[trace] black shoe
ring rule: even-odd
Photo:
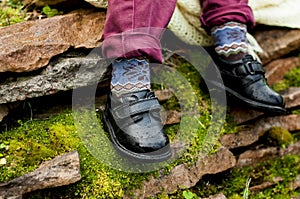
[[[143,91],[133,92],[122,95],[119,97],[111,93],[108,97],[106,108],[104,115],[104,124],[109,132],[113,143],[118,152],[130,158],[145,161],[163,161],[169,159],[171,156],[171,151],[168,138],[163,129],[163,125],[161,121],[160,114],[161,106],[153,93],[148,90],[141,90]]]
[[[250,55],[246,55],[244,58],[238,61],[231,62],[219,59],[218,58],[214,59],[215,63],[219,69],[224,85],[218,81],[212,80],[214,75],[217,75],[208,71],[206,78],[209,84],[220,89],[225,89],[227,96],[232,100],[236,100],[259,111],[271,114],[282,114],[286,113],[285,104],[282,96],[277,93],[269,87],[264,76],[265,72],[261,64]]]

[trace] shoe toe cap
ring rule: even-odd
[[[248,89],[248,94],[253,97],[255,101],[261,102],[265,104],[268,104],[281,107],[284,107],[285,104],[282,96],[273,90],[267,85],[264,83],[258,82],[258,83],[250,85]]]

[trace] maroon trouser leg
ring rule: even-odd
[[[154,61],[162,62],[160,39],[162,32],[166,27],[171,18],[176,4],[176,0],[109,0],[108,5],[107,16],[103,34],[104,40],[102,47],[103,56],[106,58],[127,58],[145,56]],[[217,25],[230,21],[235,21],[246,24],[250,27],[253,27],[254,21],[252,11],[248,4],[248,0],[202,0],[203,13],[201,19],[203,25],[207,30],[211,27]]]
[[[248,5],[248,0],[201,0],[202,12],[201,21],[203,25],[203,27],[207,30],[214,26],[220,25],[230,21],[234,21],[242,23],[247,25],[249,27],[247,28],[252,28],[254,24],[254,19],[253,15],[252,10]]]
[[[170,20],[176,5],[176,0],[109,0],[108,3],[107,17],[103,33],[104,39],[102,50],[104,57],[109,58],[116,58],[123,57],[128,58],[133,57],[146,56],[153,61],[162,62],[160,39],[162,32],[167,26]]]

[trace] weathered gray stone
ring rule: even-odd
[[[17,198],[22,196],[23,194],[37,190],[56,187],[60,186],[67,185],[77,182],[81,179],[80,170],[80,166],[79,155],[77,151],[74,151],[61,156],[55,158],[42,164],[34,171],[17,178],[5,183],[0,183],[0,199],[13,198]]]
[[[56,92],[69,90],[97,83],[103,75],[107,68],[103,59],[98,56],[81,56],[76,57],[61,57],[53,61],[38,74],[30,76],[21,77],[14,81],[9,80],[1,83],[0,86],[0,104],[22,100],[29,98],[39,97],[56,93]]]
[[[294,29],[296,30],[279,29],[275,29],[273,30],[261,30],[257,31],[253,34],[257,41],[260,45],[264,51],[264,53],[260,53],[259,55],[264,65],[268,63],[273,60],[275,60],[295,50],[299,49],[300,45],[300,30]]]
[[[282,80],[285,74],[290,70],[300,65],[300,58],[298,57],[290,57],[288,58],[275,60],[271,62],[264,67],[266,72],[266,77],[269,85],[271,86],[278,82]]]
[[[300,115],[288,115],[286,116],[267,117],[259,120],[252,125],[250,126],[246,129],[236,133],[232,134],[227,134],[221,137],[220,141],[221,141],[222,145],[231,149],[245,146],[249,146],[249,145],[254,143],[258,140],[260,136],[264,135],[264,133],[272,127],[275,126],[279,126],[290,131],[293,131],[300,130]]]
[[[105,18],[105,12],[78,11],[73,13],[44,19],[15,24],[10,26],[4,27],[0,29],[0,44],[1,48],[0,53],[0,72],[19,72],[32,71],[40,68],[48,64],[51,58],[66,51],[71,47],[78,48],[93,48],[100,45]]]
[[[211,155],[205,157],[190,166],[186,164],[182,164],[177,166],[172,169],[168,175],[163,175],[157,178],[151,177],[149,181],[144,181],[141,187],[143,188],[133,191],[137,197],[146,198],[158,194],[162,192],[170,193],[181,188],[189,188],[194,186],[200,180],[203,175],[210,174],[215,174],[226,170],[235,166],[236,160],[232,153],[226,148],[222,147],[215,153]],[[125,198],[130,198],[129,196],[125,196]]]

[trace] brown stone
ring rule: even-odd
[[[287,155],[299,155],[300,153],[300,141],[296,143],[292,144],[285,148],[271,147],[261,149],[253,150],[249,150],[239,155],[236,166],[239,167],[250,166],[263,161],[284,156]]]
[[[280,182],[284,180],[282,177],[274,177],[272,181],[267,181],[249,188],[249,189],[253,195],[254,194],[257,193],[276,184],[276,183]]]
[[[77,151],[73,151],[61,156],[55,158],[42,164],[35,170],[29,173],[5,183],[0,183],[0,199],[13,198],[22,198],[21,196],[26,193],[41,189],[50,188],[71,184],[76,182],[81,179],[80,170],[80,166],[79,155]]]
[[[53,5],[58,4],[69,0],[24,0],[22,1],[24,5],[28,5],[35,4],[36,6],[40,6]]]
[[[0,53],[0,72],[22,72],[35,70],[48,64],[49,60],[53,57],[67,50],[72,47],[77,48],[83,47],[86,48],[92,48],[99,46],[105,19],[105,12],[79,11],[73,13],[34,21],[30,21],[9,26],[0,29],[0,44],[1,48]]]
[[[285,100],[286,104],[286,108],[290,108],[299,107],[300,105],[300,87],[291,87],[289,88],[283,92],[281,93],[283,97]]]
[[[289,131],[296,131],[300,130],[300,115],[289,115],[285,116],[281,116],[273,117],[266,118],[266,119],[261,121],[262,128],[260,129],[269,129],[270,125],[273,126],[280,126],[283,128],[288,130]],[[262,124],[266,123],[265,124],[265,125]]]
[[[162,192],[171,193],[181,188],[189,188],[194,186],[200,180],[203,175],[210,174],[215,174],[226,170],[235,166],[236,160],[232,153],[226,148],[222,147],[216,153],[207,156],[197,161],[196,163],[189,166],[186,164],[182,164],[177,166],[172,169],[168,175],[163,175],[157,178],[151,177],[149,181],[144,181],[140,189],[133,191],[136,197],[140,198],[144,198],[148,197],[153,196]],[[126,196],[123,198],[130,198],[132,197]]]
[[[166,121],[163,123],[166,125],[176,124],[180,123],[181,116],[180,112],[173,110],[168,110],[167,112],[166,110],[167,116]]]
[[[251,130],[245,130],[235,133],[231,134],[227,134],[223,135],[220,139],[222,145],[231,149],[241,147],[250,145],[255,142],[258,141],[259,137],[258,133],[253,130],[249,129]]]
[[[300,65],[300,58],[298,57],[288,57],[290,58],[280,59],[276,60],[271,62],[265,66],[266,73],[266,77],[269,85],[271,86],[278,82],[282,80],[285,74],[290,70]]]
[[[252,125],[248,128],[236,133],[232,134],[227,134],[221,137],[220,141],[221,141],[222,145],[231,149],[240,147],[247,146],[254,143],[258,140],[260,136],[264,135],[264,133],[272,127],[275,126],[279,126],[290,131],[293,131],[300,130],[300,115],[288,115],[286,116],[267,117],[259,120]]]
[[[264,112],[255,111],[255,110],[243,107],[232,107],[230,110],[230,115],[234,123],[239,124],[247,122],[256,118],[264,114],[262,113]]]
[[[173,96],[173,94],[171,90],[166,89],[164,90],[157,90],[155,91],[155,95],[158,99],[160,101],[165,101],[169,99]]]
[[[269,147],[269,148],[254,150],[250,150],[243,153],[239,156],[236,167],[242,167],[256,164],[256,163],[260,162],[276,157],[279,153],[279,151],[277,147]]]
[[[253,34],[257,41],[260,45],[264,51],[264,53],[260,53],[259,55],[264,65],[270,62],[270,61],[275,60],[295,50],[299,49],[300,45],[300,30],[280,29],[274,29],[272,30],[259,30],[257,31]]]
[[[292,155],[299,155],[300,153],[300,142],[296,142],[296,143],[290,145],[286,148],[281,148],[279,152],[279,156]]]

